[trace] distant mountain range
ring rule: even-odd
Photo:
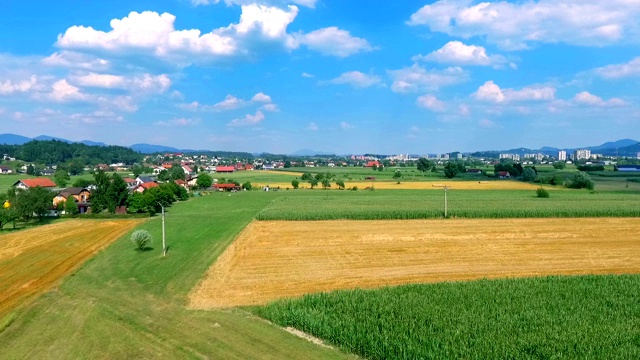
[[[596,146],[588,146],[577,148],[560,148],[545,146],[539,149],[520,148],[505,150],[494,150],[473,152],[472,154],[484,154],[507,153],[523,155],[526,154],[541,153],[548,155],[556,156],[559,150],[565,150],[569,153],[577,149],[588,149],[593,152],[608,156],[635,156],[640,150],[640,141],[629,139],[622,139],[615,141],[606,143]],[[0,144],[15,145],[21,145],[30,141],[35,140],[43,141],[50,140],[56,140],[71,143],[80,143],[91,146],[108,146],[104,143],[87,140],[75,141],[43,135],[32,138],[14,134],[0,134]],[[188,153],[209,151],[205,150],[179,149],[167,146],[141,143],[128,146],[135,151],[146,154],[155,153],[172,153],[179,152]],[[308,149],[301,149],[289,155],[296,156],[329,155],[332,153],[316,151]]]

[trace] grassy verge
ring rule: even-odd
[[[272,325],[239,311],[193,311],[185,308],[188,292],[199,280],[209,266],[261,208],[273,200],[274,194],[257,193],[217,194],[177,204],[170,208],[166,220],[168,254],[166,258],[161,257],[161,223],[159,218],[152,219],[139,227],[150,231],[154,237],[153,251],[137,252],[127,236],[121,238],[78,269],[57,288],[41,297],[28,307],[19,310],[8,319],[0,319],[0,324],[8,323],[0,334],[0,345],[3,359],[44,358],[69,359],[74,358],[213,358],[236,359],[261,358],[339,358],[343,356],[336,351],[324,349],[277,329]]]
[[[283,326],[291,326],[321,338],[347,351],[371,359],[508,358],[512,359],[551,358],[586,358],[627,359],[640,357],[640,306],[637,290],[640,286],[640,276],[586,276],[582,277],[557,277],[414,285],[366,291],[358,290],[306,295],[302,299],[279,301],[265,307],[251,308],[254,312]]]
[[[442,218],[444,213],[444,191],[397,190],[393,191],[370,191],[335,191],[327,194],[323,191],[290,191],[269,205],[256,216],[260,220],[319,220],[350,219],[357,220]],[[640,209],[636,206],[640,200],[640,194],[608,193],[591,193],[585,190],[553,192],[550,198],[544,199],[537,198],[535,191],[449,190],[447,194],[448,204],[448,215],[452,217],[467,218],[599,217],[633,217],[640,216]]]

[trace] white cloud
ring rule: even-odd
[[[95,124],[107,122],[123,122],[124,120],[123,116],[117,114],[111,111],[98,110],[88,113],[74,113],[69,116],[70,119],[76,122],[81,122],[87,124]]]
[[[58,102],[85,101],[91,100],[91,98],[88,94],[81,93],[79,88],[69,84],[65,79],[63,79],[56,82],[52,85],[52,91],[46,96],[51,100]]]
[[[441,70],[428,70],[416,64],[409,67],[398,70],[390,70],[388,72],[393,81],[391,88],[393,92],[402,93],[437,90],[441,87],[461,83],[467,81],[469,76],[468,73],[459,67],[451,67]]]
[[[626,42],[637,43],[640,39],[640,33],[637,19],[640,17],[640,2],[633,0],[593,0],[589,1],[579,0],[548,0],[528,1],[513,3],[504,1],[494,2],[484,2],[452,0],[439,0],[420,9],[409,18],[408,25],[423,25],[429,27],[431,31],[444,33],[449,35],[466,39],[477,36],[484,37],[490,42],[511,50],[527,48],[536,43],[563,43],[592,46],[600,46]]]
[[[174,127],[182,127],[194,125],[200,123],[199,119],[181,118],[175,118],[175,119],[164,121],[159,121],[154,124],[161,126]]]
[[[215,104],[211,108],[216,111],[223,111],[237,109],[246,105],[245,101],[234,96],[229,94],[225,98],[224,100]]]
[[[623,106],[627,104],[621,99],[617,98],[612,98],[608,100],[604,100],[600,97],[592,94],[586,91],[584,91],[577,94],[573,99],[575,103],[583,105],[599,107],[612,107]]]
[[[257,111],[255,115],[247,114],[244,118],[240,118],[232,120],[228,125],[229,126],[233,127],[250,126],[257,125],[262,122],[265,118],[264,114],[260,111]]]
[[[365,88],[373,86],[381,83],[380,77],[373,75],[368,75],[358,71],[351,71],[340,74],[342,75],[329,81],[329,83],[334,84],[346,84],[356,88]]]
[[[48,66],[52,66],[77,69],[81,69],[93,71],[106,71],[110,66],[110,62],[106,60],[89,55],[71,51],[59,51],[61,52],[56,52],[42,60],[42,64]]]
[[[344,121],[340,123],[340,127],[345,130],[351,129],[355,128],[355,126]]]
[[[550,101],[555,99],[555,88],[548,86],[536,86],[526,87],[520,90],[510,89],[502,89],[492,81],[488,81],[481,85],[476,92],[472,94],[472,97],[478,100],[497,103],[501,103],[523,101]]]
[[[435,112],[441,112],[445,111],[445,103],[439,100],[438,100],[436,96],[429,94],[427,94],[422,96],[418,97],[416,102],[418,106],[428,109]]]
[[[503,56],[499,55],[488,56],[485,48],[481,46],[467,45],[459,41],[450,41],[441,48],[432,52],[427,55],[418,55],[411,59],[414,61],[431,61],[445,64],[460,65],[495,66],[497,67],[507,63],[507,59]]]
[[[636,76],[640,75],[640,57],[637,57],[626,63],[622,64],[616,64],[598,68],[594,70],[596,74],[603,78],[608,79],[616,79],[629,77]]]
[[[295,48],[297,45],[292,36],[286,33],[286,28],[297,16],[298,8],[290,5],[287,10],[252,4],[242,6],[242,12],[239,22],[204,34],[199,29],[177,30],[174,25],[176,17],[169,13],[160,14],[151,11],[133,12],[121,19],[114,19],[110,21],[111,30],[106,32],[83,26],[72,26],[59,36],[56,45],[66,51],[67,56],[71,52],[86,52],[99,54],[103,57],[112,57],[151,58],[182,67],[195,63],[209,63],[235,56],[247,56],[256,43],[278,43],[287,48]],[[68,66],[71,63],[60,55],[49,57],[48,63]]]
[[[311,131],[318,131],[319,129],[318,125],[316,123],[312,122],[308,124],[307,129]]]
[[[29,91],[38,83],[37,76],[33,75],[29,79],[25,80],[15,81],[8,80],[0,81],[0,95],[8,95],[16,93],[24,93]]]
[[[479,121],[478,122],[478,126],[482,127],[483,128],[496,128],[497,126],[498,125],[494,122],[488,119],[483,119]]]
[[[269,1],[263,0],[257,1],[259,0],[191,0],[191,3],[195,6],[202,5],[206,5],[217,4],[223,1],[227,6],[238,5],[258,4],[265,5],[286,5],[291,3],[311,8],[315,8],[316,0],[292,0],[288,1],[282,0],[273,0]]]
[[[334,27],[327,27],[310,32],[306,34],[298,34],[297,39],[298,42],[305,45],[312,50],[317,51],[324,55],[328,55],[340,57],[347,57],[362,52],[366,52],[374,50],[367,40],[353,36],[347,31]]]
[[[272,103],[269,103],[264,105],[259,108],[261,110],[272,112],[278,112],[279,110],[277,105]]]
[[[458,112],[460,116],[467,117],[471,115],[471,111],[469,106],[465,104],[460,104],[458,108]]]
[[[315,76],[311,74],[304,72],[300,75],[303,77],[308,78],[314,78]]]
[[[267,103],[271,103],[272,101],[271,97],[261,92],[254,95],[251,100],[254,102]]]

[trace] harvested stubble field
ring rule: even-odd
[[[445,186],[457,190],[536,190],[540,185],[526,182],[507,180],[502,180],[498,181],[402,181],[399,183],[396,181],[381,181],[377,182],[365,181],[345,181],[345,188],[351,188],[356,187],[361,190],[372,187],[377,190],[438,190],[442,191]],[[281,182],[276,181],[272,183],[257,182],[253,185],[259,187],[269,186],[283,189],[292,188],[291,183]],[[309,182],[300,181],[300,188],[310,188]],[[549,186],[543,186],[549,190],[560,190],[564,188]],[[332,180],[330,189],[337,190],[338,188],[334,180]],[[315,189],[323,189],[320,183]]]
[[[11,310],[51,288],[51,286],[97,252],[139,224],[142,220],[119,220],[115,221],[93,220],[69,220],[0,236],[0,318]]]
[[[210,269],[205,278],[190,294],[190,307],[202,309],[264,304],[276,299],[296,297],[309,293],[355,288],[374,288],[379,286],[489,278],[526,277],[549,275],[592,274],[629,274],[640,273],[640,241],[637,237],[640,226],[637,219],[608,218],[556,219],[436,220],[376,221],[252,222]]]

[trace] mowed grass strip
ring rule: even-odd
[[[365,220],[402,219],[419,219],[442,218],[444,214],[444,189],[437,191],[404,190],[364,191],[322,191],[294,190],[284,191],[285,196],[278,198],[257,215],[257,220],[329,220],[342,219]],[[640,193],[591,193],[585,190],[575,190],[555,191],[546,199],[537,198],[535,191],[501,190],[486,190],[482,191],[449,189],[447,193],[448,205],[448,216],[458,218],[542,218],[565,217],[640,217]]]
[[[373,188],[379,190],[441,190],[446,186],[452,189],[463,190],[536,190],[540,185],[526,182],[507,180],[475,181],[431,179],[428,181],[398,181],[394,180],[384,181],[349,181],[343,179],[346,188],[351,188],[356,187],[361,190],[368,188]],[[291,182],[283,182],[274,177],[274,182],[266,182],[262,179],[257,180],[254,185],[260,187],[268,186],[273,187],[278,187],[282,189],[292,188]],[[309,189],[311,185],[307,182],[300,180],[299,187]],[[338,186],[334,182],[338,179],[332,179],[330,190],[337,190]],[[564,190],[564,188],[544,185],[545,188],[551,190]],[[316,189],[323,189],[320,182]]]
[[[262,308],[253,308],[254,312],[282,326],[291,326],[318,337],[335,346],[369,359],[640,359],[640,302],[638,296],[640,275],[627,276],[587,276],[489,280],[404,286],[374,290],[355,290],[307,295],[300,299],[278,301]]]
[[[627,274],[640,273],[640,240],[637,236],[640,226],[637,219],[617,218],[589,219],[520,219],[371,221],[253,222],[211,267],[206,277],[190,295],[192,307],[201,309],[263,304],[276,299],[301,296],[310,293],[355,288],[371,288],[392,285],[487,278],[527,277],[551,275],[600,274]]]
[[[142,222],[141,220],[120,220],[116,221],[94,220],[69,220],[0,236],[0,318],[16,307],[24,303],[49,289],[63,277],[68,274],[93,255]]]

